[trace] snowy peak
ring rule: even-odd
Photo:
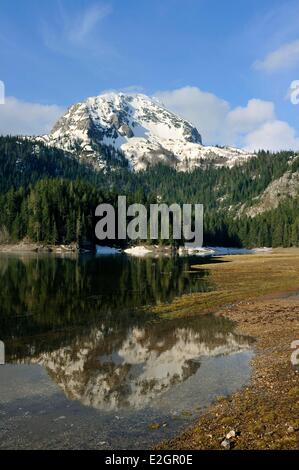
[[[238,162],[243,161],[252,156],[236,149],[221,149],[217,147],[203,147],[200,132],[189,122],[166,109],[161,103],[142,94],[128,94],[111,92],[96,97],[92,97],[80,103],[73,105],[55,125],[51,133],[43,138],[47,143],[78,155],[82,159],[91,162],[98,168],[106,167],[108,163],[128,165],[135,171],[145,169],[149,165],[163,162],[181,170],[187,170],[202,165],[203,160],[218,165],[232,165]]]
[[[107,143],[115,143],[117,138],[125,140],[134,137],[147,139],[152,137],[158,139],[164,140],[173,139],[183,139],[189,142],[201,144],[201,137],[196,128],[186,121],[167,110],[159,103],[142,94],[132,95],[128,95],[121,93],[109,93],[100,96],[89,98],[84,102],[72,106],[68,111],[54,127],[51,134],[55,139],[61,130],[61,126],[69,126],[73,132],[78,125],[83,124],[83,129],[88,129],[88,126],[94,124],[98,130],[106,130],[107,136]]]

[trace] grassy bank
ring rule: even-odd
[[[199,270],[209,271],[209,283],[213,286],[209,292],[185,295],[177,299],[169,305],[165,304],[157,305],[153,310],[158,314],[164,316],[188,316],[217,311],[220,307],[245,300],[252,300],[267,295],[284,293],[299,288],[299,248],[275,250],[271,253],[248,255],[237,255],[214,258],[212,263],[192,266],[195,276]]]

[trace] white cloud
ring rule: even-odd
[[[91,6],[79,15],[71,19],[71,21],[65,25],[65,32],[70,42],[77,43],[81,44],[88,39],[89,35],[93,32],[100,22],[102,20],[110,14],[112,10],[110,6],[106,5],[96,4]]]
[[[154,95],[169,108],[194,124],[202,135],[204,144],[213,145],[217,144],[235,146],[251,150],[257,150],[262,148],[266,150],[299,149],[299,137],[294,129],[286,122],[277,120],[274,103],[257,99],[250,99],[245,107],[238,106],[232,109],[229,103],[210,93],[203,92],[198,87],[185,87],[171,91],[160,91]]]
[[[296,134],[296,132],[287,122],[276,120],[275,121],[266,123],[254,131],[248,134],[245,138],[245,148],[251,151],[259,150],[262,149],[275,151],[284,150],[299,150],[299,138]]]
[[[156,93],[155,97],[171,110],[193,123],[198,129],[202,135],[205,142],[212,142],[217,143],[221,141],[223,136],[223,123],[230,108],[229,103],[219,98],[215,95],[211,93],[202,91],[196,87],[187,86],[182,88],[170,91],[161,91]]]
[[[293,80],[288,91],[287,98],[288,99],[290,100],[293,105],[298,105],[299,103],[299,80]]]
[[[268,72],[274,72],[279,70],[288,69],[295,67],[299,65],[299,40],[295,40],[295,41],[285,44],[268,54],[263,60],[255,62],[254,66],[256,69]]]
[[[145,93],[145,90],[143,86],[139,85],[132,85],[130,86],[129,86],[121,88],[110,88],[101,90],[100,94],[113,93],[121,93],[119,92],[130,94],[134,94]]]
[[[275,113],[274,104],[271,102],[258,99],[250,99],[246,107],[237,107],[228,113],[227,118],[227,125],[230,130],[235,133],[246,133],[251,131],[255,129],[257,125],[263,124],[264,122],[275,119]]]
[[[45,105],[21,101],[13,97],[8,97],[3,105],[0,105],[0,135],[41,135],[49,132],[57,120],[64,112],[64,108],[54,105]]]
[[[112,13],[112,9],[110,5],[103,4],[99,2],[89,6],[85,9],[77,10],[73,12],[66,11],[61,3],[57,13],[56,22],[44,21],[42,25],[42,35],[46,46],[50,49],[56,52],[73,57],[82,54],[82,51],[99,54],[113,53],[112,46],[101,38],[101,30],[100,25],[103,20]]]

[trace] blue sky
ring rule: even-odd
[[[0,79],[6,84],[6,105],[0,105],[0,133],[45,133],[66,107],[73,103],[108,90],[138,91],[159,97],[164,104],[198,125],[206,143],[225,143],[250,148],[257,146],[289,148],[299,146],[299,107],[291,103],[289,91],[292,82],[299,79],[299,0],[286,1],[266,0],[132,0],[1,0],[0,61]]]

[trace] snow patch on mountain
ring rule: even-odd
[[[161,103],[142,94],[128,94],[111,92],[96,97],[92,97],[69,108],[65,115],[56,123],[50,134],[40,138],[46,143],[77,155],[83,160],[91,162],[96,168],[105,168],[109,163],[127,165],[134,171],[140,171],[151,165],[163,162],[181,171],[185,171],[209,164],[217,166],[232,166],[243,163],[255,155],[241,150],[229,147],[223,147],[204,146],[199,131],[189,122],[166,109]]]

